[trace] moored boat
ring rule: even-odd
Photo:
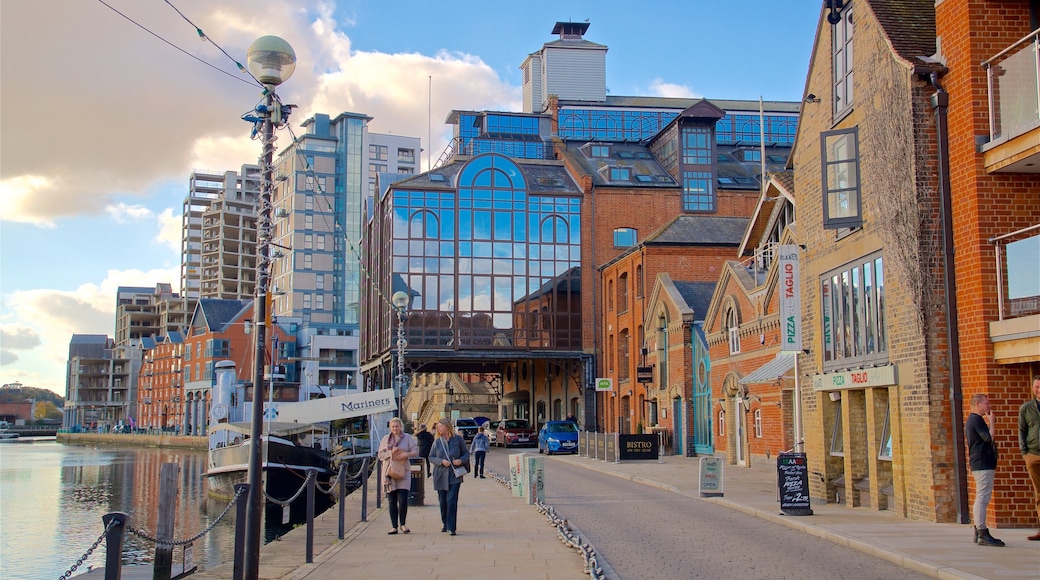
[[[18,440],[20,436],[19,433],[7,430],[8,429],[0,429],[0,442],[10,442]]]

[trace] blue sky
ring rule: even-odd
[[[68,342],[73,333],[114,334],[115,288],[120,285],[151,286],[160,281],[179,285],[180,208],[192,168],[233,170],[256,161],[260,149],[239,117],[261,98],[213,44],[200,41],[195,30],[164,1],[106,0],[109,5],[196,58],[183,54],[96,1],[38,0],[0,3],[0,381],[63,391]],[[432,123],[434,158],[443,150],[451,131],[443,122],[451,109],[520,110],[520,63],[551,39],[556,20],[590,21],[587,39],[607,46],[607,87],[612,94],[800,101],[821,2],[752,0],[741,4],[696,0],[637,3],[609,1],[530,1],[517,13],[510,4],[465,0],[442,3],[380,0],[276,2],[272,0],[169,0],[229,54],[244,63],[247,45],[265,33],[284,37],[298,53],[297,72],[278,90],[284,101],[300,105],[291,120],[295,130],[314,113],[358,112],[372,116],[371,131],[418,136],[426,146],[428,126]]]

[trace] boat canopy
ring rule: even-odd
[[[302,433],[320,432],[328,434],[329,428],[324,425],[305,423],[275,422],[264,422],[263,434],[284,437]],[[234,423],[222,423],[211,426],[209,430],[210,435],[224,431],[229,431],[242,434],[247,436],[251,435],[251,424],[248,422],[238,422]]]

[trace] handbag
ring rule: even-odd
[[[461,479],[465,474],[470,472],[471,466],[469,459],[467,459],[458,466],[452,466],[453,472],[456,478]],[[444,439],[439,439],[443,447],[446,455],[451,463],[454,459],[451,456],[447,444]]]
[[[397,447],[397,441],[393,444],[379,452],[379,457],[384,463],[384,474],[389,477],[395,480],[399,480],[404,479],[407,475],[407,471],[406,466],[402,463],[393,461],[392,458],[393,449]]]

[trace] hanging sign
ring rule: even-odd
[[[595,380],[596,392],[607,391],[613,391],[613,378],[598,378]]]
[[[780,287],[779,308],[781,323],[781,351],[802,351],[802,336],[801,319],[802,315],[800,287],[799,264],[799,247],[795,245],[781,245],[779,249],[779,283]]]

